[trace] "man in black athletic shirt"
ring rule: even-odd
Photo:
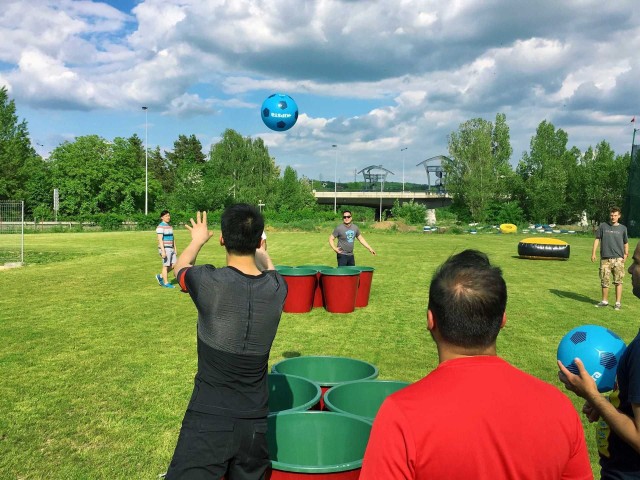
[[[266,439],[268,404],[267,371],[269,353],[280,319],[287,291],[286,282],[276,271],[261,241],[264,225],[263,217],[254,207],[246,204],[236,204],[227,208],[222,215],[220,244],[226,248],[227,266],[219,269],[211,265],[193,266],[200,250],[214,234],[207,229],[207,212],[197,213],[197,220],[186,226],[191,234],[192,241],[179,257],[175,269],[180,286],[189,293],[198,311],[197,336],[198,365],[193,392],[183,421],[173,458],[165,479],[218,479],[225,475],[228,480],[242,480],[263,479],[270,464]]]

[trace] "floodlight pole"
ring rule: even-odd
[[[337,212],[337,165],[338,155],[337,144],[332,144],[332,148],[336,149],[335,150],[335,157],[334,178],[334,214],[338,213]]]
[[[145,112],[145,216],[148,215],[148,107],[144,106],[142,108]]]
[[[402,191],[404,195],[405,189],[405,162],[404,157],[401,153],[402,159],[402,176],[403,174],[402,181]],[[402,152],[408,149],[408,147],[404,147],[400,149],[400,152]]]

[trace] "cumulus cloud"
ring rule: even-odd
[[[121,11],[108,0],[5,0],[0,18],[0,79],[16,100],[31,107],[50,110],[105,111],[130,110],[144,104],[168,118],[189,118],[257,108],[260,94],[279,91],[302,97],[312,107],[301,113],[297,126],[284,135],[262,135],[273,150],[306,158],[309,169],[325,160],[327,145],[339,142],[345,168],[353,162],[379,163],[392,156],[397,163],[398,149],[410,145],[410,151],[426,156],[446,153],[446,136],[462,122],[477,116],[492,120],[497,112],[506,112],[517,155],[526,148],[537,123],[547,118],[570,132],[570,141],[584,147],[601,140],[592,138],[595,128],[612,135],[613,146],[623,145],[624,132],[611,127],[636,113],[630,99],[637,97],[639,26],[635,5],[629,0],[604,3],[592,0],[578,2],[489,0],[440,2],[433,0],[381,0],[374,2],[338,0],[140,0],[129,13]],[[357,100],[358,105],[326,113],[322,101]]]

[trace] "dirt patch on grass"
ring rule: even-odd
[[[376,222],[372,224],[372,228],[379,230],[396,230],[402,232],[417,231],[419,227],[408,225],[404,222],[400,221],[383,221],[381,222]]]

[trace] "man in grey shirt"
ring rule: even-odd
[[[371,254],[376,255],[376,252],[372,249],[364,238],[357,226],[352,224],[352,214],[348,209],[343,212],[343,224],[338,225],[329,237],[329,243],[331,247],[336,253],[338,266],[355,266],[355,258],[353,253],[354,249],[354,240],[357,239],[363,246],[369,250]],[[334,241],[337,237],[338,245],[336,246]]]
[[[595,307],[605,307],[609,305],[608,300],[608,295],[611,277],[615,286],[616,301],[614,307],[616,310],[620,310],[621,306],[622,285],[624,274],[624,264],[628,256],[628,241],[627,230],[625,226],[618,223],[621,215],[620,208],[615,206],[610,209],[610,222],[605,222],[601,223],[597,231],[593,246],[591,261],[595,261],[598,247],[600,244],[600,266],[599,270],[602,290],[602,299]]]

